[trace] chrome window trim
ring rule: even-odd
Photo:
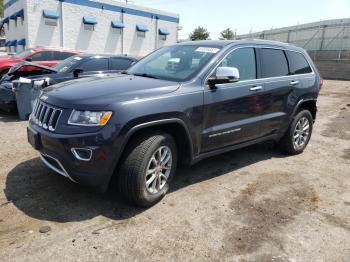
[[[205,77],[203,81],[203,86],[209,88],[209,86],[207,83],[208,79],[215,71],[223,60],[234,51],[240,49],[245,48],[249,48],[272,49],[286,51],[294,52],[302,54],[305,59],[309,65],[312,71],[312,72],[304,74],[297,74],[285,76],[281,76],[264,78],[258,78],[240,81],[230,84],[230,85],[234,84],[251,82],[252,81],[277,80],[281,78],[285,78],[299,76],[310,76],[315,75],[315,74],[314,70],[309,61],[301,51],[287,49],[287,48],[273,46],[263,45],[248,45],[246,46],[242,46],[234,47],[228,50],[226,54],[220,59],[218,61],[212,70],[209,70],[209,72]],[[289,62],[287,57],[286,56],[287,62]],[[256,62],[257,64],[257,59]]]

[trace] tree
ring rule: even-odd
[[[208,40],[210,36],[210,34],[207,30],[207,29],[204,28],[199,26],[200,27],[198,27],[189,35],[189,39],[190,37],[191,41],[202,40]]]
[[[235,37],[235,32],[233,31],[229,28],[226,29],[219,34],[221,34],[221,38],[219,39],[224,40],[233,40]]]

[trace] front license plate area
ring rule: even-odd
[[[40,139],[40,134],[34,130],[29,127],[27,127],[27,134],[28,142],[32,145],[34,149],[39,150],[41,146]]]

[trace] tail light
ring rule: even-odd
[[[321,75],[320,77],[320,88],[322,88],[324,81],[324,79]]]

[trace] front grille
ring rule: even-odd
[[[37,99],[36,103],[33,109],[31,116],[31,120],[35,123],[41,127],[50,131],[55,131],[57,124],[62,112],[62,110],[46,104],[38,99]]]

